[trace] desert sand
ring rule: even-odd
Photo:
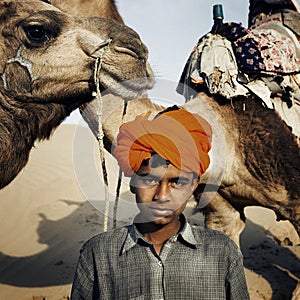
[[[0,300],[57,300],[68,299],[80,248],[88,238],[103,230],[104,214],[104,189],[98,165],[97,147],[88,129],[74,125],[61,125],[55,132],[51,140],[38,143],[32,151],[28,165],[9,186],[0,191]],[[300,251],[299,238],[290,223],[286,221],[277,222],[274,214],[271,210],[255,207],[246,208],[247,225],[241,237],[241,248],[244,255],[245,269],[251,300],[272,299],[289,299],[300,275]],[[119,226],[130,222],[136,210],[133,200],[128,191],[125,179],[124,181],[117,218]],[[110,197],[109,228],[112,227],[112,211],[116,181],[118,175],[116,165],[107,154],[110,185]],[[192,215],[194,204],[192,200],[185,212],[192,222],[201,225],[204,217],[199,213]]]

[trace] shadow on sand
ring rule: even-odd
[[[37,254],[26,257],[14,257],[0,253],[0,283],[21,287],[37,287],[54,286],[68,284],[72,282],[75,269],[81,245],[90,237],[102,231],[103,215],[99,212],[88,202],[80,203],[69,201],[64,201],[69,205],[78,205],[77,209],[69,216],[57,221],[48,220],[44,215],[40,215],[41,219],[38,229],[39,243],[48,245],[47,249]],[[245,258],[245,267],[265,278],[271,285],[273,292],[273,299],[289,299],[296,284],[295,280],[291,274],[296,277],[300,277],[300,269],[299,260],[295,254],[290,250],[289,246],[281,246],[278,240],[269,232],[262,227],[248,220],[247,225],[241,237],[242,252]],[[254,245],[249,241],[250,231],[266,235],[263,243]],[[284,291],[277,288],[282,285],[282,280],[284,283]]]
[[[247,220],[245,229],[241,235],[241,249],[244,256],[244,265],[247,269],[251,270],[268,281],[272,290],[272,300],[282,300],[291,299],[292,294],[297,284],[296,278],[300,278],[300,260],[291,249],[297,249],[300,245],[293,245],[287,241],[285,245],[270,232],[261,226],[258,225],[249,220]],[[253,243],[251,240],[251,235],[264,236],[263,240],[258,243]],[[265,291],[258,291],[263,294]]]
[[[99,212],[88,202],[80,203],[69,201],[64,201],[69,205],[77,205],[78,207],[72,214],[65,218],[56,221],[48,220],[44,214],[39,215],[41,219],[37,230],[39,238],[39,243],[48,245],[47,249],[35,255],[24,257],[13,257],[0,252],[0,282],[9,285],[21,287],[37,287],[52,286],[68,284],[72,282],[75,269],[81,246],[88,238],[102,231],[103,215]]]

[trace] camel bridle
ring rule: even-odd
[[[100,85],[100,73],[103,59],[109,48],[113,39],[109,38],[98,46],[94,53],[103,47],[103,50],[100,56],[97,56],[95,63],[94,78],[94,82],[96,87],[96,91],[92,93],[95,98],[97,102],[97,112],[96,114],[98,118],[97,138],[102,175],[104,183],[105,195],[105,206],[104,213],[103,230],[104,232],[108,230],[109,210],[109,199],[108,176],[105,158],[105,149],[103,140],[105,135],[103,129],[103,117],[102,113],[103,109],[103,99],[101,94]],[[121,186],[122,177],[122,173],[120,169],[119,170],[118,182],[117,184],[115,202],[113,210],[113,228],[116,228],[117,220],[116,222],[117,215],[117,211]],[[127,106],[127,101],[124,101],[123,111],[122,118],[122,124],[125,118]]]

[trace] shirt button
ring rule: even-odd
[[[159,266],[162,266],[162,262],[160,261],[158,262]]]

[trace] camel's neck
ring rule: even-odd
[[[99,3],[99,8],[102,13],[103,11],[103,17],[109,18],[117,21],[121,23],[123,23],[123,21],[118,11],[114,0],[100,0]]]
[[[127,106],[125,115],[123,115],[124,111],[124,101],[120,98],[110,95],[105,95],[103,99],[102,121],[105,137],[107,150],[110,150],[111,143],[114,142],[118,133],[120,125],[124,122],[133,120],[136,116],[142,113],[150,111],[155,112],[163,111],[163,107],[155,104],[148,99],[147,98],[143,99],[129,101]],[[98,111],[97,101],[93,101],[84,106],[81,107],[81,113],[84,120],[88,123],[90,128],[96,137],[99,125],[99,121],[97,116],[95,112]]]
[[[137,115],[151,111],[151,112],[156,113],[163,110],[163,107],[154,103],[150,99],[146,98],[145,99],[141,99],[128,102],[126,110],[126,113],[123,117],[124,105],[123,100],[115,101],[113,107],[106,102],[105,101],[104,118],[104,122],[103,126],[104,128],[105,134],[111,141],[115,140],[119,130],[120,125],[124,122],[133,121]]]
[[[114,0],[80,0],[76,1],[72,0],[51,0],[50,2],[52,5],[57,7],[63,11],[67,13],[82,16],[93,17],[93,16],[112,19],[118,22],[123,23],[123,21],[118,11]]]
[[[16,101],[12,107],[11,101],[5,101],[2,98],[0,108],[0,189],[12,181],[26,164],[28,160],[30,151],[36,140],[40,140],[48,138],[52,132],[64,119],[72,110],[62,105],[50,103],[46,104],[30,103],[23,104]]]

